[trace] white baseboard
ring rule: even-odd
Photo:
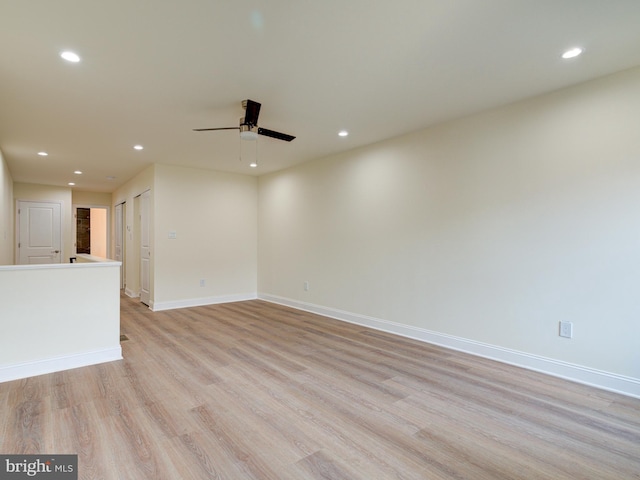
[[[134,291],[127,288],[126,287],[124,291],[127,296],[131,298],[137,298],[140,296],[139,293],[134,292]]]
[[[119,344],[117,347],[101,350],[45,359],[36,361],[0,367],[0,383],[29,377],[61,371],[76,368],[122,359],[122,350]]]
[[[244,294],[238,294],[219,296],[205,297],[181,300],[160,302],[151,302],[150,307],[152,311],[158,311],[175,309],[192,307],[216,304],[225,303],[229,303],[250,300],[254,300],[258,298],[256,293],[246,293]]]
[[[268,294],[258,294],[259,299],[314,313],[339,320],[372,328],[486,358],[521,367],[564,379],[633,397],[640,398],[640,379],[615,374],[540,356],[530,354],[471,340],[398,323],[290,299]]]

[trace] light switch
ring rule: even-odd
[[[177,239],[177,232],[173,231],[170,231],[168,234],[168,238],[171,239]]]

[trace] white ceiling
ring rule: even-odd
[[[111,191],[153,162],[259,175],[309,160],[420,129],[426,126],[640,65],[640,0],[395,0],[391,2],[364,0],[243,0],[106,0],[0,0],[0,146],[15,181],[65,186],[75,180],[78,190]],[[240,101],[249,98],[262,103],[259,125],[297,136],[291,143],[260,136],[257,143],[258,169],[250,169],[247,162],[256,155],[256,143],[239,141],[238,131],[192,132],[193,128],[236,126],[243,113]],[[559,58],[565,48],[583,46],[585,54],[568,62]],[[83,58],[75,65],[61,60],[59,53],[69,48]],[[340,129],[350,130],[350,137],[337,137]],[[141,153],[132,149],[136,143],[146,147]],[[43,149],[49,157],[36,155]]]

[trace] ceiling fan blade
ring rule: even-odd
[[[245,110],[246,108],[245,118],[244,123],[253,126],[257,126],[258,120],[261,104],[252,100],[247,100],[242,103],[246,103]]]
[[[260,135],[271,137],[276,139],[283,140],[289,142],[296,138],[297,137],[286,134],[259,127],[257,133]]]
[[[238,130],[241,128],[239,127],[223,127],[219,128],[211,128],[197,129],[193,129],[193,131],[206,131],[225,130]]]

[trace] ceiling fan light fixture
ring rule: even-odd
[[[257,140],[258,134],[256,131],[251,130],[250,126],[246,124],[241,124],[240,127],[240,138],[243,140],[253,141]]]

